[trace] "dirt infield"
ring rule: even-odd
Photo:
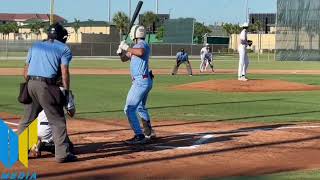
[[[257,175],[297,170],[320,168],[320,157],[318,156],[320,148],[320,124],[271,124],[249,123],[229,123],[170,121],[161,122],[157,121],[154,123],[158,139],[145,146],[127,146],[122,141],[131,137],[132,133],[126,121],[112,120],[105,121],[85,120],[69,120],[68,127],[70,136],[75,145],[79,158],[78,162],[66,164],[57,164],[51,154],[45,154],[42,159],[31,159],[29,163],[29,171],[18,164],[11,171],[23,171],[36,172],[40,178],[48,179],[154,179],[180,178],[185,179],[198,179],[206,177],[224,177],[250,175]],[[19,117],[1,113],[0,117],[9,122],[17,122]]]
[[[100,69],[80,68],[71,68],[70,72],[71,72],[72,75],[122,75],[129,74],[129,70],[127,69],[106,69],[98,68]],[[256,74],[303,74],[314,75],[318,75],[320,74],[320,70],[249,70],[249,73]],[[0,68],[0,75],[22,75],[23,73],[23,68]],[[233,74],[237,75],[237,71],[233,69],[217,69],[214,74]],[[171,74],[172,69],[153,69],[153,72],[160,75],[165,74]],[[186,69],[181,69],[180,71],[179,69],[179,74],[187,74],[187,73]],[[195,75],[199,74],[199,72],[195,71],[194,73]],[[209,73],[200,73],[203,74],[212,74],[214,73],[207,72]]]
[[[320,90],[320,86],[307,85],[305,84],[291,82],[276,80],[250,80],[246,82],[235,80],[209,80],[211,81],[198,82],[181,85],[176,86],[172,89],[187,90],[200,90],[209,91],[232,92],[267,92],[288,91],[307,91]]]

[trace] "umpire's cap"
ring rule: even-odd
[[[68,37],[68,31],[59,23],[55,23],[51,25],[50,26],[48,30],[48,39],[53,39],[51,40],[55,39],[61,42],[65,43]]]

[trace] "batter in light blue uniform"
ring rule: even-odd
[[[123,41],[121,43],[117,52],[120,56],[123,62],[130,60],[130,70],[132,82],[132,85],[128,93],[125,106],[124,111],[133,130],[135,135],[133,138],[126,141],[127,144],[145,144],[149,140],[155,137],[155,133],[153,129],[152,129],[150,116],[146,107],[148,95],[153,85],[153,77],[152,73],[149,69],[149,64],[150,48],[145,39],[146,32],[144,27],[136,25],[131,29],[130,36],[133,41],[134,41],[135,45],[131,48]],[[142,121],[144,131],[141,129],[138,117],[137,115],[139,115]]]

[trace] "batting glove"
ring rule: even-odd
[[[128,51],[129,47],[130,46],[126,44],[125,41],[122,41],[120,44],[119,48],[125,51]]]
[[[122,49],[120,47],[119,45],[119,47],[116,53],[118,54],[116,55],[121,55],[122,53]]]

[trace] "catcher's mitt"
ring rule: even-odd
[[[249,46],[251,47],[253,43],[253,41],[249,40],[247,41]]]
[[[66,90],[62,87],[60,87],[60,89],[65,98],[65,105],[64,105],[68,115],[71,117],[75,117],[74,116],[76,112],[76,110],[74,96],[71,90]]]
[[[67,98],[67,103],[65,107],[67,111],[67,113],[70,117],[74,117],[75,113],[76,113],[76,109],[75,105],[74,96],[71,90],[70,89],[68,93],[65,94],[69,94],[65,97]]]

